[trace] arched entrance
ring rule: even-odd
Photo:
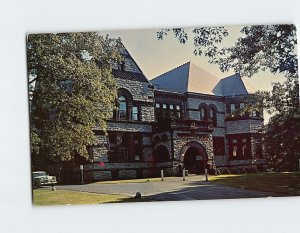
[[[189,142],[182,148],[181,153],[182,157],[181,159],[184,165],[185,169],[189,171],[190,174],[203,174],[205,171],[206,166],[207,168],[207,158],[208,160],[207,154],[205,149],[200,143],[196,142]]]
[[[168,148],[164,145],[159,145],[156,149],[154,154],[154,158],[155,162],[166,162],[170,160],[169,152]]]

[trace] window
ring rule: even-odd
[[[156,103],[155,106],[156,109],[160,109],[160,103]]]
[[[127,102],[125,97],[124,96],[120,96],[119,99],[119,119],[127,119]]]
[[[137,106],[133,106],[132,109],[132,120],[137,121],[138,119],[138,107]]]
[[[252,114],[253,117],[256,117],[257,116],[257,112],[255,111],[253,111]]]
[[[244,103],[240,103],[240,109],[242,109],[246,106],[245,105]]]
[[[121,155],[120,160],[121,162],[125,162],[129,161],[128,152],[127,148],[121,148]]]
[[[230,104],[230,109],[231,113],[232,113],[236,110],[235,105],[236,104]]]
[[[200,119],[203,120],[207,119],[207,116],[205,107],[202,106],[200,109]]]
[[[247,145],[243,145],[242,150],[242,155],[245,156],[247,155]]]
[[[216,107],[217,106],[213,105],[211,107],[210,105],[209,112],[209,118],[212,120],[214,128],[216,125],[217,127],[217,112]]]
[[[246,143],[247,141],[246,137],[245,139],[244,137],[242,140],[243,143]]]
[[[162,105],[163,109],[167,109],[167,105],[165,104]]]
[[[232,143],[237,143],[237,139],[232,139]]]
[[[214,112],[213,108],[210,108],[210,113],[209,111],[210,115],[210,119],[211,117],[213,120],[214,116]]]
[[[140,156],[139,155],[135,155],[135,160],[138,161],[140,160]]]
[[[236,157],[237,155],[237,145],[235,145],[234,144],[232,153],[233,157]]]
[[[169,105],[169,109],[172,110],[174,110],[174,105],[170,104],[172,105]]]
[[[179,105],[176,105],[176,116],[177,118],[181,118],[181,109]]]

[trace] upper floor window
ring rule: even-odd
[[[240,103],[240,109],[244,109],[245,105],[244,103]]]
[[[205,103],[201,103],[200,106],[200,120],[207,120],[208,117],[207,106]]]
[[[232,155],[233,157],[237,157],[237,149],[238,149],[237,145],[235,145],[233,146]]]
[[[236,109],[235,104],[230,104],[230,110],[232,114]]]
[[[129,120],[138,121],[139,119],[139,106],[134,103],[131,93],[127,90],[122,88],[118,90],[118,97],[116,105],[118,106],[117,110],[115,110],[113,114],[113,118],[117,120]]]
[[[209,112],[209,117],[212,121],[213,122],[213,126],[217,126],[217,110],[215,105],[210,105]]]
[[[133,106],[132,109],[132,115],[131,119],[135,121],[139,120],[138,119],[138,107],[137,106]]]
[[[176,116],[177,118],[181,118],[181,109],[179,105],[176,105]]]
[[[118,100],[119,102],[119,119],[127,119],[128,115],[127,117],[127,104],[128,106],[126,98],[124,96],[120,96]]]
[[[176,104],[177,103],[157,103],[159,102],[155,103],[155,116],[157,120],[160,120],[166,118],[177,118],[177,119],[182,117],[181,106]]]

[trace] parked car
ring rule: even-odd
[[[57,182],[57,181],[55,176],[50,176],[44,171],[34,171],[36,172],[32,172],[32,180],[33,188],[37,188],[43,185],[49,185],[54,186]]]

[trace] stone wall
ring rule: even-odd
[[[211,161],[213,157],[213,147],[212,136],[211,134],[200,136],[202,137],[177,137],[176,133],[174,136],[174,158],[177,160],[181,160],[181,151],[183,147],[186,143],[194,141],[195,142],[197,142],[202,145],[205,149],[208,156],[208,160],[210,160]]]
[[[101,162],[99,161],[107,162],[108,160],[108,155],[107,157],[108,149],[108,140],[106,136],[104,135],[97,135],[97,140],[98,146],[94,146],[90,148],[91,158],[94,162]]]
[[[108,122],[108,131],[115,131],[132,132],[147,132],[152,133],[152,125],[150,124],[140,124],[136,123],[118,122]]]
[[[225,110],[224,106],[224,102],[220,98],[212,96],[210,98],[202,97],[204,98],[198,97],[200,98],[187,98],[186,103],[186,107],[192,109],[199,109],[200,102],[201,103],[206,103],[207,105],[212,104],[213,104],[217,107],[217,111],[220,112],[224,112]],[[216,100],[213,100],[213,98],[216,98]]]
[[[188,109],[186,113],[187,118],[195,120],[199,120],[200,118],[200,113],[199,106],[201,103],[205,103],[208,105],[212,104],[216,106],[217,108],[217,126],[221,127],[225,127],[225,123],[224,119],[225,117],[224,113],[225,109],[222,99],[217,99],[217,97],[216,96],[216,100],[212,100],[213,97],[209,98],[202,97],[204,98],[187,98],[186,103],[186,109]]]
[[[120,170],[118,175],[119,179],[133,179],[137,178],[137,172],[134,170]]]
[[[148,82],[141,82],[137,81],[120,79],[116,78],[117,86],[120,88],[124,88],[128,90],[131,94],[133,98],[134,101],[141,101],[149,103],[153,103],[154,99],[154,93],[153,88],[152,88],[150,83]]]
[[[152,106],[141,106],[140,113],[140,117],[142,122],[153,122],[155,117],[154,112],[154,107]]]
[[[217,156],[215,154],[214,158],[215,160],[215,164],[218,168],[218,166],[224,166],[228,165],[228,157],[226,156]]]
[[[225,126],[224,128],[214,127],[213,129],[212,136],[221,137],[225,137]]]
[[[244,120],[226,121],[226,134],[232,134],[249,133],[257,133],[257,131],[263,124],[263,120],[250,119],[246,119]]]
[[[97,181],[103,181],[110,180],[112,179],[111,172],[109,171],[94,171],[92,172],[93,176],[93,179]]]

